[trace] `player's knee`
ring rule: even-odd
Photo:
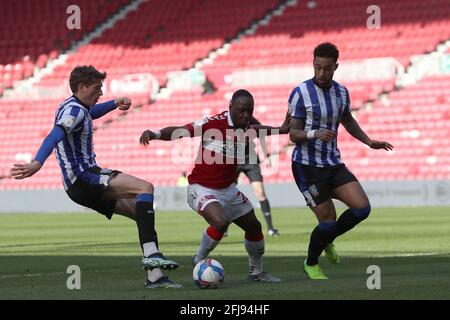
[[[217,226],[214,228],[218,229],[216,230],[222,234],[224,234],[227,230],[228,226],[229,225],[224,223],[222,224],[215,225]]]
[[[257,220],[256,220],[248,226],[245,230],[245,238],[246,240],[254,242],[263,240],[264,236],[262,231],[262,227],[261,223]]]
[[[262,226],[260,222],[258,221],[257,221],[253,223],[247,228],[245,229],[246,233],[253,234],[262,234]]]
[[[140,190],[139,193],[146,193],[153,194],[154,192],[154,187],[152,183],[148,182],[144,181],[146,182],[141,183],[141,185],[139,187]]]
[[[357,209],[351,208],[352,211],[361,221],[367,218],[369,215],[371,211],[371,207],[369,203],[366,207]]]
[[[225,219],[217,219],[211,224],[214,229],[218,232],[224,234],[227,230],[229,224],[227,220]]]

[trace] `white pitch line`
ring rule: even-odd
[[[380,258],[399,257],[414,257],[425,256],[444,255],[448,254],[450,253],[432,252],[424,252],[420,253],[411,253],[391,254],[387,254],[373,255],[367,256],[365,257],[372,258]]]
[[[32,277],[47,276],[64,275],[69,273],[63,272],[52,272],[50,273],[36,273],[16,274],[10,274],[2,275],[0,276],[0,280],[3,279],[17,278],[24,277]],[[122,269],[114,269],[110,270],[106,270],[109,272],[118,272],[124,270]],[[88,271],[88,273],[94,273],[105,272],[105,270],[98,271],[92,270],[94,271]]]
[[[31,277],[48,276],[52,276],[61,274],[65,274],[62,272],[56,272],[52,273],[38,273],[20,274],[9,274],[0,276],[0,279],[16,278],[25,277]]]

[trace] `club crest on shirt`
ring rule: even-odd
[[[75,121],[75,117],[70,115],[66,115],[62,124],[64,128],[69,129],[70,129],[73,124]]]
[[[308,189],[313,197],[317,197],[319,194],[319,193],[315,184],[311,185],[308,188]]]

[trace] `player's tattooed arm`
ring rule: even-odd
[[[295,118],[291,118],[290,120],[290,124],[289,137],[292,142],[297,143],[301,143],[307,140],[307,134],[305,130],[304,132],[304,121],[303,119]]]

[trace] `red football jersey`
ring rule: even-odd
[[[220,189],[225,188],[235,182],[238,176],[237,171],[237,165],[245,163],[245,146],[247,141],[256,137],[256,130],[248,130],[250,126],[245,130],[234,128],[233,123],[228,111],[225,111],[212,117],[207,117],[189,124],[185,125],[189,130],[191,137],[198,136],[202,137],[201,145],[195,161],[195,166],[192,172],[188,177],[189,184],[193,184],[197,183],[203,186],[214,189]]]

